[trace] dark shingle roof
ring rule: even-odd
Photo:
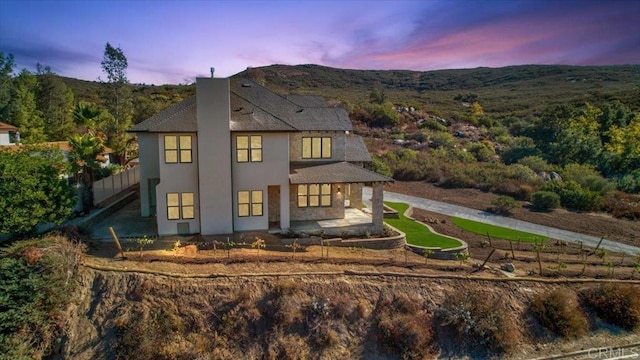
[[[248,79],[235,79],[230,79],[230,104],[231,108],[230,131],[348,131],[352,130],[352,125],[347,113],[344,109],[323,107],[303,107],[271,91]],[[183,101],[132,127],[129,132],[197,132],[197,116],[196,95]],[[300,96],[310,103],[320,104],[316,96]]]
[[[196,96],[191,96],[183,101],[166,109],[146,120],[132,127],[129,131],[132,132],[197,132],[197,117]]]
[[[392,179],[356,165],[345,162],[334,163],[312,166],[296,168],[292,169],[289,178],[291,184],[335,183],[356,183],[379,182],[392,182]]]
[[[347,136],[345,140],[346,140],[345,148],[346,156],[346,161],[351,162],[371,162],[372,160],[371,156],[367,149],[362,137],[355,135]]]
[[[316,95],[305,95],[291,94],[286,96],[286,99],[301,107],[309,108],[310,107],[327,107],[326,101],[324,97]]]

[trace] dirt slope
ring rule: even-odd
[[[518,322],[515,338],[521,340],[510,358],[531,358],[539,355],[640,340],[640,333],[615,337],[606,332],[592,332],[590,336],[576,342],[558,341],[550,346],[548,336],[531,317],[527,310],[529,302],[535,294],[560,286],[570,291],[591,285],[538,283],[533,281],[512,282],[457,279],[428,279],[416,277],[394,276],[316,275],[185,278],[116,271],[101,271],[85,267],[80,276],[80,283],[70,315],[60,358],[87,359],[105,359],[130,358],[135,354],[136,359],[183,359],[214,358],[218,359],[303,358],[342,359],[352,358],[383,359],[399,358],[398,352],[380,341],[376,320],[384,309],[379,306],[385,298],[395,301],[402,296],[413,300],[429,319],[451,293],[476,290],[499,297],[504,302],[508,315]],[[434,332],[440,356],[457,358],[469,355],[460,351],[461,345],[436,328]],[[252,272],[250,263],[244,272]]]

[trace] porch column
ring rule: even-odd
[[[378,233],[382,232],[383,226],[383,182],[377,182],[372,184],[373,186],[372,197],[371,201],[372,207],[372,218],[373,222],[374,232]]]

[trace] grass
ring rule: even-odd
[[[485,235],[489,234],[492,238],[503,239],[503,240],[527,242],[532,243],[540,241],[547,241],[548,237],[526,232],[515,230],[465,219],[454,217],[452,219],[454,224],[463,229],[479,235]]]
[[[404,213],[409,206],[404,203],[385,202],[386,205],[398,211],[399,219],[385,219],[384,221],[388,224],[398,229],[406,234],[406,239],[409,244],[427,247],[439,247],[443,249],[454,248],[462,245],[460,242],[454,239],[437,234],[430,231],[429,228],[413,220],[409,219],[404,216]]]

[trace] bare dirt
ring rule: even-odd
[[[546,213],[532,211],[526,208],[527,203],[523,203],[521,207],[514,209],[512,217],[516,219],[538,224],[604,238],[635,246],[640,246],[640,221],[634,221],[614,218],[604,213],[587,213],[575,212],[559,209]],[[398,182],[385,185],[385,190],[454,204],[481,210],[485,210],[491,206],[491,201],[498,197],[498,195],[473,189],[447,189],[425,182]]]

